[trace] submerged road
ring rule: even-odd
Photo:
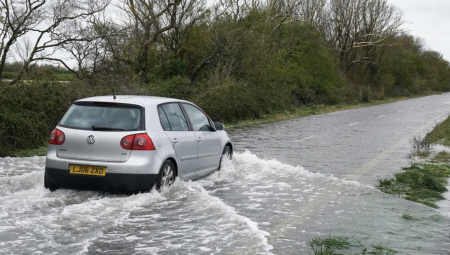
[[[407,154],[410,150],[409,140],[415,135],[424,135],[438,122],[444,119],[450,111],[450,94],[443,94],[382,105],[230,130],[236,152],[233,161],[224,162],[223,169],[204,179],[192,182],[176,182],[169,190],[127,196],[85,191],[61,190],[52,193],[43,188],[44,157],[22,158],[0,158],[0,254],[256,254],[313,254],[308,244],[311,239],[317,237],[342,236],[357,240],[370,251],[375,244],[396,250],[401,254],[450,254],[450,219],[445,213],[399,198],[381,193],[372,187],[379,177],[384,177],[408,164]],[[407,220],[402,217],[405,212],[413,216],[414,220]],[[361,251],[360,247],[353,247],[353,252]]]
[[[300,165],[310,171],[333,175],[339,178],[353,180],[366,184],[374,185],[379,178],[388,176],[408,164],[407,154],[412,150],[410,142],[412,138],[426,135],[435,125],[445,119],[450,113],[450,93],[437,95],[363,108],[348,110],[273,123],[252,126],[238,129],[234,129],[229,132],[238,150],[248,150],[261,156],[278,160],[293,165]]]

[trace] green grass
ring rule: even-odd
[[[402,216],[402,218],[406,219],[407,220],[414,220],[414,218],[409,212],[405,212]]]
[[[425,136],[424,138],[419,134],[413,137],[410,141],[412,148],[411,152],[408,156],[411,158],[416,157],[422,158],[426,158],[430,156],[434,145],[429,137],[430,136]]]
[[[431,162],[444,163],[450,163],[450,153],[448,152],[442,151],[438,153],[431,159]]]
[[[450,118],[448,118],[439,124],[429,133],[427,135],[424,139],[429,139],[432,143],[445,145],[446,146],[450,146]]]
[[[75,75],[71,73],[55,73],[55,79],[57,80],[66,81],[76,77],[75,76]],[[3,79],[14,79],[17,75],[17,73],[15,72],[4,72],[2,73]],[[24,75],[23,78],[24,80],[33,79],[34,79],[33,77],[29,77],[26,75]]]
[[[384,255],[397,254],[398,252],[392,249],[378,245],[372,245],[370,250],[365,249],[362,254],[367,254],[380,255]]]
[[[310,240],[309,245],[312,250],[314,255],[332,255],[355,254],[368,254],[381,255],[396,254],[397,251],[384,247],[380,245],[372,245],[368,248],[363,246],[359,241],[355,239],[351,239],[347,237],[330,237],[332,236],[324,238],[316,237]]]
[[[331,237],[323,238],[317,237],[310,240],[310,246],[313,251],[315,255],[328,255],[341,254],[336,251],[338,250],[347,249],[351,247],[352,246],[348,238],[344,237]]]
[[[74,78],[75,75],[71,73],[70,74],[66,73],[57,73],[56,76],[58,80],[69,80],[73,78]]]
[[[441,194],[448,191],[446,187],[448,184],[448,178],[450,178],[450,167],[446,164],[417,163],[405,168],[400,172],[395,174],[393,178],[380,179],[377,185],[377,188],[386,193],[401,196],[408,200],[424,204],[437,209],[439,207],[434,203],[445,198]]]
[[[2,74],[2,78],[5,79],[14,79],[12,78],[16,77],[17,73],[13,72],[3,72]]]
[[[48,150],[48,146],[46,144],[45,146],[41,146],[36,148],[33,148],[25,150],[20,150],[12,151],[9,156],[14,157],[25,157],[40,156],[44,156],[46,155]]]

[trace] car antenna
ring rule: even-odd
[[[113,95],[113,99],[116,99],[115,93],[113,88],[112,90]]]

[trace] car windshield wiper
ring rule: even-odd
[[[92,130],[99,131],[115,130],[122,131],[120,130],[124,130],[125,129],[116,128],[104,127],[100,127],[92,126]]]

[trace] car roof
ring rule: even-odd
[[[143,106],[147,106],[158,105],[163,103],[174,102],[185,102],[190,103],[186,101],[178,99],[161,97],[149,96],[127,95],[116,95],[116,99],[113,98],[113,95],[108,96],[100,96],[84,98],[74,102],[105,102],[118,103],[135,104]]]

